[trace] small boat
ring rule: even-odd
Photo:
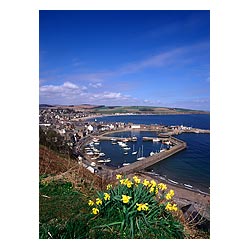
[[[159,142],[161,140],[158,138],[153,138],[153,142]]]
[[[87,151],[86,154],[89,155],[93,155],[95,154],[91,151]]]
[[[128,147],[125,147],[122,149],[126,150],[130,150],[132,148]]]
[[[134,142],[137,141],[137,137],[135,136],[133,136],[131,140],[132,141]]]
[[[131,164],[129,163],[123,163],[123,166],[127,166]]]
[[[98,163],[107,163],[111,161],[111,159],[105,159],[101,160],[98,160]]]
[[[124,155],[127,155],[128,153],[129,152],[124,152]]]
[[[100,151],[99,156],[105,156],[105,153],[101,152]]]
[[[179,183],[170,179],[167,180],[171,182],[172,183],[177,184]]]
[[[146,158],[147,157],[141,157],[137,158],[138,161],[140,161]]]
[[[135,148],[133,144],[133,150],[132,155],[138,154],[137,153],[137,151],[135,151]]]
[[[192,187],[194,186],[190,185],[184,183],[184,186],[190,188],[194,188]]]
[[[119,146],[123,147],[127,147],[127,144],[123,142],[118,142]]]
[[[150,156],[153,156],[155,154],[152,150],[152,152],[150,152]]]
[[[140,154],[140,150],[139,148],[139,153],[138,154],[140,157],[137,158],[138,161],[140,161],[146,158],[146,157],[143,156],[143,146],[142,144],[142,148],[141,152],[142,150],[141,157]]]

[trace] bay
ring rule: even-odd
[[[148,168],[147,171],[160,176],[171,182],[178,184],[191,189],[209,193],[210,185],[210,134],[204,134],[185,133],[175,136],[187,143],[187,149],[184,150]],[[204,129],[210,129],[210,115],[200,114],[191,114],[189,115],[135,115],[107,116],[96,118],[98,122],[119,122],[139,124],[179,125],[189,126]],[[127,132],[114,133],[109,136],[125,137],[138,136],[138,142],[129,142],[127,143],[130,148],[129,155],[124,155],[123,149],[117,145],[113,145],[107,141],[100,144],[101,149],[106,155],[112,159],[111,164],[115,167],[122,167],[122,163],[130,163],[136,161],[137,154],[132,156],[131,151],[143,151],[143,156],[147,157],[152,152],[158,152],[162,147],[162,143],[145,142],[141,141],[143,136],[156,136],[156,132],[136,131]]]

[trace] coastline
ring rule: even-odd
[[[210,218],[210,194],[202,194],[194,190],[190,190],[180,186],[171,184],[168,182],[157,177],[158,176],[153,176],[145,172],[141,173],[141,172],[138,173],[131,174],[127,175],[131,177],[135,175],[143,179],[154,180],[158,182],[161,182],[167,185],[168,190],[173,189],[175,193],[175,195],[173,199],[177,204],[180,208],[190,204],[201,214],[207,219],[209,220]]]
[[[210,112],[196,112],[190,113],[180,112],[178,113],[161,113],[157,114],[153,113],[143,113],[139,114],[133,113],[127,113],[111,114],[104,114],[94,115],[90,117],[85,117],[80,119],[83,119],[85,121],[92,119],[100,118],[104,117],[121,116],[129,116],[129,115],[133,116],[148,115],[148,116],[155,115],[193,115],[197,114],[202,115],[210,115]]]

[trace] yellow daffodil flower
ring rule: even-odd
[[[136,184],[139,184],[141,180],[139,180],[141,179],[136,176],[134,176],[133,179]]]
[[[92,213],[96,215],[97,214],[99,213],[99,209],[95,208],[93,208],[92,211]]]
[[[117,174],[116,176],[116,180],[117,178],[118,180],[122,178],[122,175],[121,174]]]
[[[126,184],[128,188],[131,188],[133,183],[131,181],[127,181]]]
[[[169,192],[170,195],[173,196],[174,196],[175,192],[174,194],[174,190],[171,189]]]
[[[149,192],[152,193],[154,192],[154,187],[150,187],[150,188]]]
[[[89,206],[93,206],[94,204],[95,203],[91,200],[89,200],[88,204]]]
[[[138,203],[135,204],[138,206],[137,210],[140,211],[142,210],[147,211],[149,209],[148,204],[148,203],[143,204],[143,203],[138,204]]]
[[[172,198],[174,195],[174,190],[171,189],[167,194],[166,197],[167,200],[173,199]]]
[[[152,181],[150,182],[152,187],[155,187],[157,185],[155,181],[154,180],[150,180]]]
[[[124,202],[122,203],[128,203],[129,201],[132,197],[126,195],[122,195],[122,199],[120,199]]]
[[[104,193],[104,200],[107,200],[105,201],[110,200],[110,195],[108,193]]]
[[[172,208],[173,211],[177,211],[178,210],[177,205],[178,204],[174,204],[172,207]]]
[[[167,200],[171,200],[172,198],[172,197],[168,192],[165,197]]]
[[[159,183],[158,186],[159,189],[163,191],[167,189],[167,186],[165,184],[161,183]]]
[[[120,180],[120,184],[125,185],[127,185],[128,179],[126,178],[127,179],[122,179]]]
[[[165,208],[166,210],[171,211],[172,209],[172,205],[168,202]]]
[[[96,204],[98,205],[102,205],[102,200],[99,198],[96,199]]]
[[[143,185],[147,187],[150,183],[147,179],[144,179],[143,184]]]
[[[112,184],[108,184],[106,189],[109,190],[112,188]]]

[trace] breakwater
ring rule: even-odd
[[[114,171],[114,174],[120,173],[125,174],[133,173],[134,172],[143,170],[153,165],[158,162],[163,160],[185,149],[187,145],[186,144],[186,143],[180,140],[171,140],[173,138],[169,138],[172,143],[175,141],[174,143],[175,145],[168,150],[166,150],[145,158],[141,160],[122,167]]]

